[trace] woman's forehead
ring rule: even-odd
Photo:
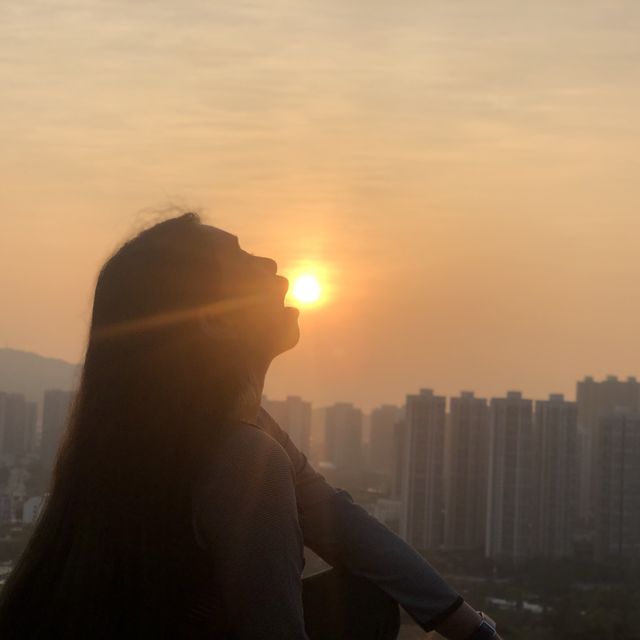
[[[210,225],[202,225],[206,232],[210,234],[215,240],[229,246],[237,247],[239,243],[238,237],[228,232],[214,226]]]

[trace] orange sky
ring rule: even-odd
[[[148,218],[148,211],[173,203],[202,211],[206,220],[238,235],[245,250],[276,258],[285,276],[303,259],[325,264],[334,290],[331,304],[301,313],[299,346],[275,360],[264,391],[272,398],[297,393],[319,404],[350,399],[367,409],[382,402],[399,402],[422,386],[450,395],[466,388],[488,395],[519,388],[532,398],[558,391],[573,396],[575,380],[586,374],[640,374],[639,281],[640,3],[629,1],[553,0],[461,2],[350,0],[219,2],[200,0],[136,2],[121,0],[8,0],[0,4],[0,293],[0,340],[8,346],[75,361],[81,359],[96,274],[107,254]]]

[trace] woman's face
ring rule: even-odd
[[[234,308],[226,313],[219,314],[219,320],[230,324],[250,350],[258,352],[270,359],[282,352],[292,348],[299,341],[299,329],[297,319],[299,312],[297,308],[284,306],[284,301],[289,285],[288,279],[277,274],[277,263],[271,258],[256,256],[241,249],[237,236],[209,225],[203,225],[211,236],[222,277],[223,298],[234,301]]]

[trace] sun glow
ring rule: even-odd
[[[303,304],[313,304],[318,302],[321,296],[321,287],[317,279],[313,274],[303,273],[296,277],[291,288],[291,295],[296,302]]]

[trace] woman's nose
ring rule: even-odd
[[[277,262],[274,260],[270,258],[264,257],[265,258],[261,258],[265,263],[266,268],[272,273],[275,275],[277,273],[278,267]]]

